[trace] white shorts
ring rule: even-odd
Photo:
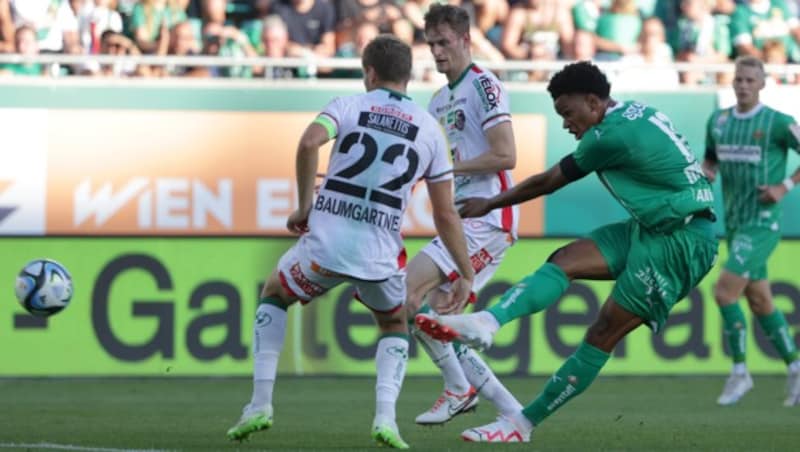
[[[475,274],[475,279],[473,283],[473,292],[477,292],[487,284],[499,267],[507,249],[515,242],[511,234],[479,220],[471,219],[464,219],[462,224],[467,245],[467,249]],[[451,255],[446,249],[438,236],[426,245],[421,251],[431,258],[450,281],[439,286],[440,290],[449,291],[451,282],[458,278],[457,267]]]
[[[342,283],[352,283],[356,288],[355,297],[373,311],[383,313],[391,313],[399,309],[404,304],[406,297],[406,271],[402,269],[385,280],[379,281],[367,281],[354,278],[327,270],[321,267],[305,252],[300,248],[298,242],[281,257],[278,266],[278,271],[281,284],[288,294],[296,297],[304,304],[321,295]]]

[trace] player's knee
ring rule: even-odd
[[[405,314],[409,319],[413,318],[422,305],[424,295],[420,292],[413,291],[409,291],[407,294],[406,302],[403,310]]]
[[[376,313],[375,316],[378,326],[382,333],[407,333],[407,323],[405,317],[405,306],[394,313]]]
[[[714,298],[718,306],[723,306],[731,304],[736,302],[739,298],[739,294],[734,292],[721,278],[714,286],[713,291]]]
[[[566,253],[565,251],[565,247],[560,247],[550,254],[546,260],[546,262],[551,263],[558,265],[561,260]]]
[[[586,342],[596,347],[601,348],[608,340],[611,335],[611,324],[610,319],[601,313],[592,325],[588,328],[586,335]]]
[[[762,292],[762,291],[746,289],[745,294],[750,310],[757,315],[762,316],[767,315],[773,312],[774,308],[771,296]]]

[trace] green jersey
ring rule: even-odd
[[[676,132],[669,118],[661,112],[636,102],[620,102],[609,108],[601,122],[588,130],[581,139],[577,149],[572,155],[578,168],[585,174],[595,172],[609,191],[641,226],[650,231],[669,232],[686,223],[688,215],[704,211],[712,211],[714,196],[708,180],[704,176],[700,165],[683,136]]]
[[[761,226],[778,231],[781,210],[779,204],[763,204],[758,199],[759,195],[758,186],[779,184],[785,177],[789,148],[797,150],[800,137],[800,127],[792,117],[760,104],[748,113],[737,113],[733,107],[715,111],[708,120],[706,138],[706,159],[718,163],[722,184],[726,227],[729,231],[745,226]]]

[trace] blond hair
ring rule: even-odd
[[[736,68],[743,67],[749,67],[758,69],[762,75],[765,75],[764,65],[762,61],[756,57],[748,55],[737,57],[734,62]]]

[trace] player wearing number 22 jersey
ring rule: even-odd
[[[321,186],[309,220],[310,232],[301,238],[300,244],[327,269],[366,280],[380,280],[396,273],[403,246],[400,231],[403,214],[415,182],[423,178],[433,182],[452,179],[452,165],[441,129],[428,113],[402,95],[384,90],[376,90],[368,93],[335,99],[324,108],[318,120],[328,125],[338,137],[331,154],[327,175]]]
[[[354,286],[359,300],[371,309],[380,333],[375,350],[376,361],[375,410],[371,437],[380,444],[396,448],[408,448],[397,427],[395,406],[403,382],[408,355],[408,330],[404,305],[407,298],[405,255],[400,234],[403,216],[412,188],[417,181],[424,180],[431,203],[433,222],[446,247],[454,257],[461,278],[453,283],[451,294],[456,303],[465,303],[471,291],[474,275],[453,197],[452,166],[443,132],[427,111],[413,103],[405,94],[411,74],[411,48],[390,35],[382,35],[371,41],[363,50],[364,83],[368,93],[333,99],[306,129],[299,141],[296,159],[298,207],[287,219],[287,229],[301,235],[297,243],[283,254],[264,287],[256,314],[253,345],[254,353],[253,394],[239,420],[226,434],[231,440],[243,440],[258,431],[270,428],[273,422],[272,394],[287,327],[287,307],[297,301],[307,303],[342,283]],[[315,177],[318,170],[320,147],[335,138],[326,176],[314,197]]]

